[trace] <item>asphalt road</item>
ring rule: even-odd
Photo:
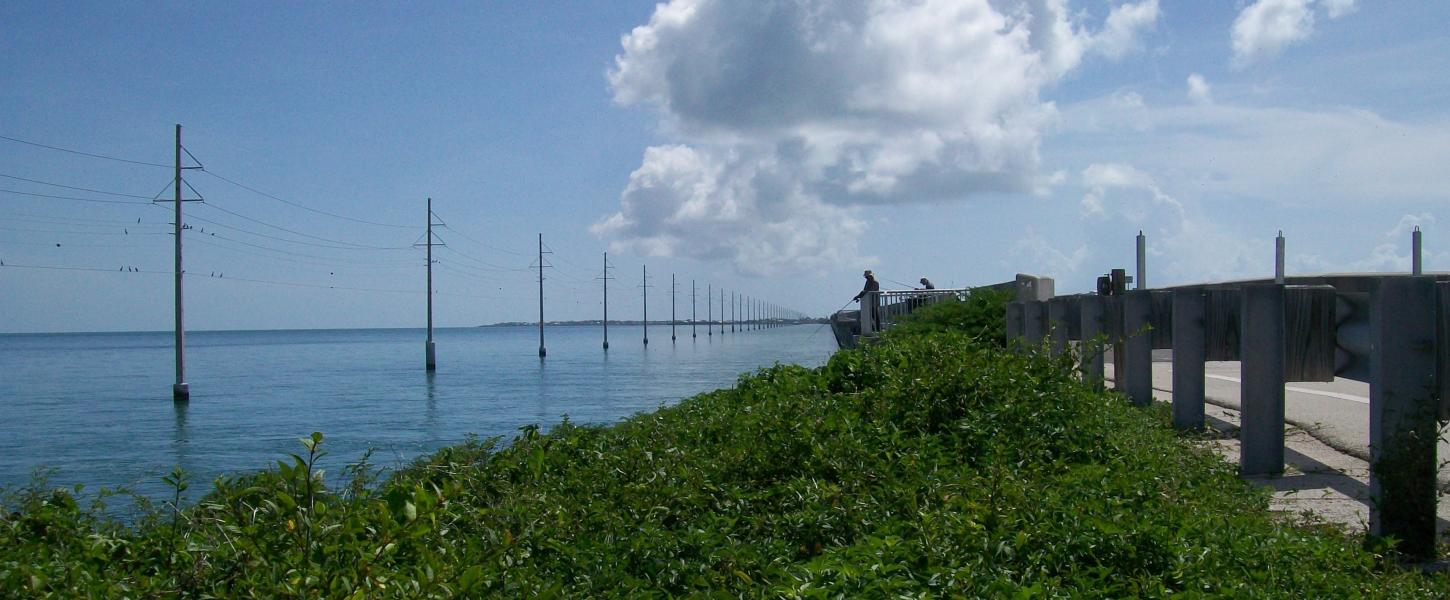
[[[1301,428],[1334,449],[1365,461],[1369,461],[1369,384],[1337,377],[1333,382],[1292,382],[1285,385],[1285,415],[1287,423]],[[1208,402],[1239,411],[1240,364],[1236,362],[1208,362],[1205,366],[1205,394]],[[1172,378],[1171,354],[1167,351],[1154,351],[1153,387],[1161,392],[1172,392]],[[1443,434],[1438,445],[1441,486],[1450,485],[1450,443]],[[1112,378],[1112,363],[1106,365],[1107,377]]]

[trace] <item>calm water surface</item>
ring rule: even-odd
[[[193,475],[195,492],[204,492],[216,475],[257,470],[301,448],[296,439],[313,431],[323,431],[330,454],[323,464],[332,474],[373,447],[375,464],[395,467],[417,456],[463,440],[468,434],[512,436],[524,424],[554,425],[565,414],[575,423],[608,423],[709,390],[732,385],[739,374],[779,362],[818,366],[836,349],[828,328],[806,325],[758,331],[691,338],[687,326],[672,345],[668,327],[651,326],[649,346],[642,345],[639,327],[611,327],[611,350],[603,352],[597,327],[558,327],[547,329],[548,359],[538,359],[537,329],[528,327],[435,329],[439,367],[434,375],[423,371],[423,330],[340,330],[197,332],[187,334],[187,378],[192,389],[190,403],[173,404],[170,394],[174,373],[172,333],[142,333],[0,335],[0,485],[12,488],[27,484],[36,468],[50,468],[52,486],[127,487],[156,498],[165,491],[158,479],[178,464]]]

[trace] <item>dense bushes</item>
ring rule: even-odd
[[[354,469],[355,486],[324,491],[310,465],[326,442],[306,437],[303,453],[265,473],[224,481],[200,503],[177,513],[164,503],[131,528],[94,518],[67,493],[35,488],[16,495],[0,525],[0,591],[17,596],[317,596],[334,597],[686,595],[834,597],[945,596],[1159,596],[1172,594],[1274,597],[1425,597],[1450,593],[1446,579],[1399,571],[1337,532],[1309,531],[1268,516],[1266,496],[1240,482],[1230,465],[1179,440],[1157,417],[1073,382],[1061,364],[1004,353],[977,331],[895,335],[861,350],[838,353],[820,370],[782,365],[742,377],[734,389],[710,392],[606,428],[559,424],[548,435],[527,427],[505,450],[477,440],[439,452],[373,486],[366,466]]]

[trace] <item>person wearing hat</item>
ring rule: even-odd
[[[862,290],[853,299],[853,301],[859,301],[869,292],[875,292],[880,290],[879,282],[875,278],[872,270],[865,270],[863,275],[865,279],[865,283]],[[880,331],[880,321],[879,310],[872,310],[872,319],[875,330]]]
[[[867,292],[880,291],[879,283],[875,278],[873,272],[870,270],[865,270],[863,275],[866,281],[862,291],[857,294],[853,299],[853,301],[859,301]]]

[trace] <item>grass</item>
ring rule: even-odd
[[[440,451],[384,479],[364,463],[352,468],[353,484],[326,490],[312,465],[326,446],[320,434],[302,439],[303,451],[266,472],[224,479],[194,507],[155,506],[131,526],[108,521],[67,493],[36,486],[12,494],[0,523],[0,591],[19,597],[288,596],[327,597],[707,596],[712,597],[1153,597],[1169,595],[1271,597],[1450,597],[1448,579],[1399,569],[1378,549],[1332,529],[1305,529],[1268,515],[1266,494],[1239,481],[1232,466],[1176,436],[1159,412],[1136,410],[1118,396],[1090,391],[1068,375],[1067,363],[1002,351],[999,305],[981,296],[975,304],[943,305],[864,349],[839,352],[821,369],[779,366],[742,376],[733,389],[716,391],[604,428],[562,423],[546,435],[528,426],[506,446],[480,439]]]

